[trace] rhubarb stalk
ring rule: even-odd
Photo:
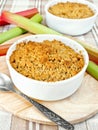
[[[38,13],[38,9],[37,8],[33,8],[33,9],[26,10],[18,12],[15,13],[18,14],[28,18],[30,18],[36,14]],[[4,21],[1,17],[0,15],[0,26],[6,25],[10,23]]]
[[[87,68],[87,72],[91,75],[97,80],[98,80],[98,64],[97,66],[94,62],[90,61],[89,60],[89,64]]]
[[[88,45],[87,43],[77,40],[76,41],[82,45],[87,51],[89,55],[89,59],[96,63],[98,66],[98,48],[95,47],[91,45]]]
[[[10,23],[14,24],[22,28],[23,28],[28,31],[32,33],[39,34],[54,34],[63,35],[59,33],[41,24],[35,22],[29,21],[31,20],[17,14],[11,13],[7,11],[4,11],[2,14],[2,20],[3,18],[5,22],[6,21]]]
[[[10,39],[18,36],[22,34],[27,32],[27,31],[23,29],[18,27],[15,27],[7,31],[0,34],[0,44]],[[42,20],[42,16],[39,14],[37,14],[33,16],[30,20],[36,22],[41,22]]]
[[[4,45],[0,45],[0,56],[6,55],[7,51],[11,45],[12,44],[6,44]]]

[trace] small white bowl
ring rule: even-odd
[[[53,0],[49,2],[48,2],[45,7],[46,20],[46,24],[51,28],[61,33],[75,36],[76,35],[81,35],[86,33],[91,30],[96,20],[97,14],[98,16],[98,11],[95,5],[92,3],[85,0]],[[49,7],[50,7],[60,2],[68,2],[66,1],[80,3],[87,5],[94,11],[94,15],[90,17],[81,19],[75,19],[63,18],[56,16],[52,14],[48,11]]]
[[[49,101],[58,100],[65,98],[73,94],[80,86],[82,82],[84,75],[85,72],[88,65],[88,61],[89,61],[87,52],[86,51],[82,46],[75,41],[70,39],[63,36],[53,35],[46,35],[42,34],[44,35],[36,35],[28,36],[24,38],[20,39],[13,44],[9,49],[6,56],[6,60],[10,73],[12,80],[15,85],[20,91],[24,93],[30,97],[41,100]],[[18,44],[22,41],[30,41],[28,40],[40,42],[44,40],[54,40],[54,39],[58,40],[69,46],[75,50],[76,52],[80,52],[81,51],[83,55],[85,63],[83,68],[79,73],[72,77],[68,79],[61,81],[53,82],[49,82],[34,80],[30,78],[28,78],[21,74],[16,71],[11,65],[9,59],[10,56],[15,49],[16,48],[16,44]]]

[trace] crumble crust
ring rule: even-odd
[[[10,62],[13,68],[18,72],[22,74],[27,77],[37,80],[51,82],[53,82],[67,79],[75,75],[80,72],[84,65],[84,59],[82,54],[80,53],[75,52],[73,49],[68,46],[67,46],[60,41],[54,40],[52,41],[46,40],[42,42],[38,42],[28,41],[29,42],[24,41],[20,43],[16,46],[16,50],[14,51],[13,52],[10,57]]]

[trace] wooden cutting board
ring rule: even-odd
[[[77,123],[81,122],[91,117],[97,113],[98,111],[98,81],[91,77],[90,75],[86,74],[85,75],[85,76],[81,86],[77,91],[77,92],[68,98],[67,98],[63,100],[52,102],[48,102],[40,101],[40,103],[41,103],[64,118],[65,119],[74,124]],[[23,98],[18,95],[15,94],[10,92],[4,92],[0,91],[0,107],[1,107],[5,110],[21,118],[39,123],[46,124],[54,125],[54,123],[49,120],[40,112],[33,106],[27,101]],[[1,56],[3,57],[0,57],[0,72],[6,73],[6,74],[10,76],[9,73],[6,63],[5,58],[5,56]],[[12,43],[22,37],[29,35],[32,35],[30,34],[25,34],[27,35],[23,35],[8,41],[5,43],[3,44]]]

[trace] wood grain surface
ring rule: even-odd
[[[93,78],[90,75],[86,74],[83,81],[81,86],[76,93],[71,96],[70,97],[63,100],[58,101],[54,102],[46,102],[40,101],[40,103],[41,103],[58,114],[62,116],[62,117],[70,122],[75,124],[76,123],[81,122],[96,114],[98,111],[98,82]],[[7,111],[20,118],[39,123],[44,124],[55,125],[49,120],[40,112],[33,106],[27,101],[23,98],[18,95],[15,94],[10,92],[1,92],[0,90],[0,106]],[[6,73],[6,74],[10,76],[9,73],[6,63],[5,56],[1,56],[3,57],[0,57],[0,72]],[[27,34],[8,41],[4,44],[11,43],[12,43],[16,40],[27,35],[31,35],[32,34]]]

